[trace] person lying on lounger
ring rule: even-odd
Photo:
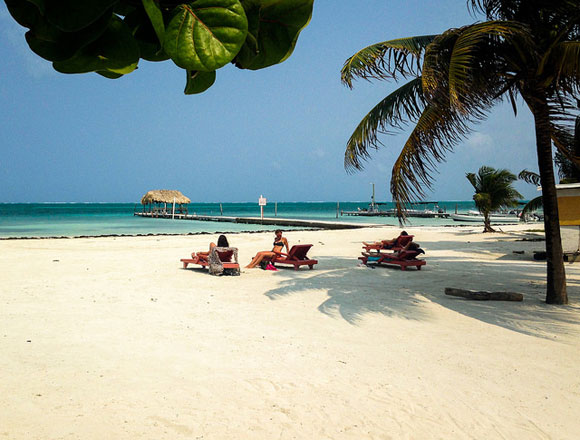
[[[207,260],[209,255],[209,254],[214,247],[229,247],[229,244],[227,239],[225,235],[221,235],[218,237],[217,246],[215,243],[211,242],[209,246],[209,251],[194,252],[191,254],[193,259],[198,258]]]
[[[392,248],[397,246],[401,240],[401,237],[405,237],[409,235],[406,231],[402,231],[399,236],[394,238],[390,240],[383,240],[372,243],[362,242],[366,246],[381,246],[383,250],[384,249],[392,249]]]
[[[404,256],[406,252],[416,252],[418,256],[418,254],[425,254],[424,250],[420,248],[420,244],[412,241],[409,241],[408,243],[399,250],[394,252],[394,254],[398,257],[402,257]]]
[[[252,260],[245,268],[254,268],[259,265],[261,261],[265,258],[271,259],[279,254],[276,253],[282,252],[285,245],[286,251],[289,252],[289,247],[288,242],[286,238],[282,236],[282,230],[275,230],[275,237],[272,251],[264,251],[258,252]]]

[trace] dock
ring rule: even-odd
[[[245,217],[219,216],[188,214],[175,214],[159,212],[134,212],[135,216],[147,218],[157,218],[196,221],[225,222],[231,223],[264,225],[300,227],[335,230],[338,229],[355,229],[371,227],[379,227],[385,225],[381,225],[366,223],[356,223],[333,221],[311,220],[264,217],[263,219],[259,217]]]

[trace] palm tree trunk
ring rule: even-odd
[[[485,212],[484,215],[484,233],[491,232],[495,232],[495,231],[491,226],[490,214],[489,212]]]
[[[536,141],[540,178],[542,189],[546,243],[547,265],[547,288],[546,303],[551,304],[568,304],[566,285],[566,279],[563,261],[563,253],[560,230],[559,219],[552,153],[552,147],[550,133],[550,118],[549,109],[543,92],[541,97],[536,96],[531,100],[526,100],[532,111],[535,123]]]

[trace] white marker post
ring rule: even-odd
[[[267,199],[262,196],[264,195],[261,195],[259,199],[259,204],[261,212],[261,218],[263,221],[263,210],[267,203]]]

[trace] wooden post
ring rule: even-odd
[[[458,212],[458,205],[456,202],[455,210],[455,214],[459,213]]]
[[[224,216],[223,215],[223,208],[221,202],[220,204],[220,215]]]
[[[339,204],[339,202],[337,202],[336,217],[338,219],[340,207]]]
[[[275,202],[275,218],[277,215],[277,202]]]

